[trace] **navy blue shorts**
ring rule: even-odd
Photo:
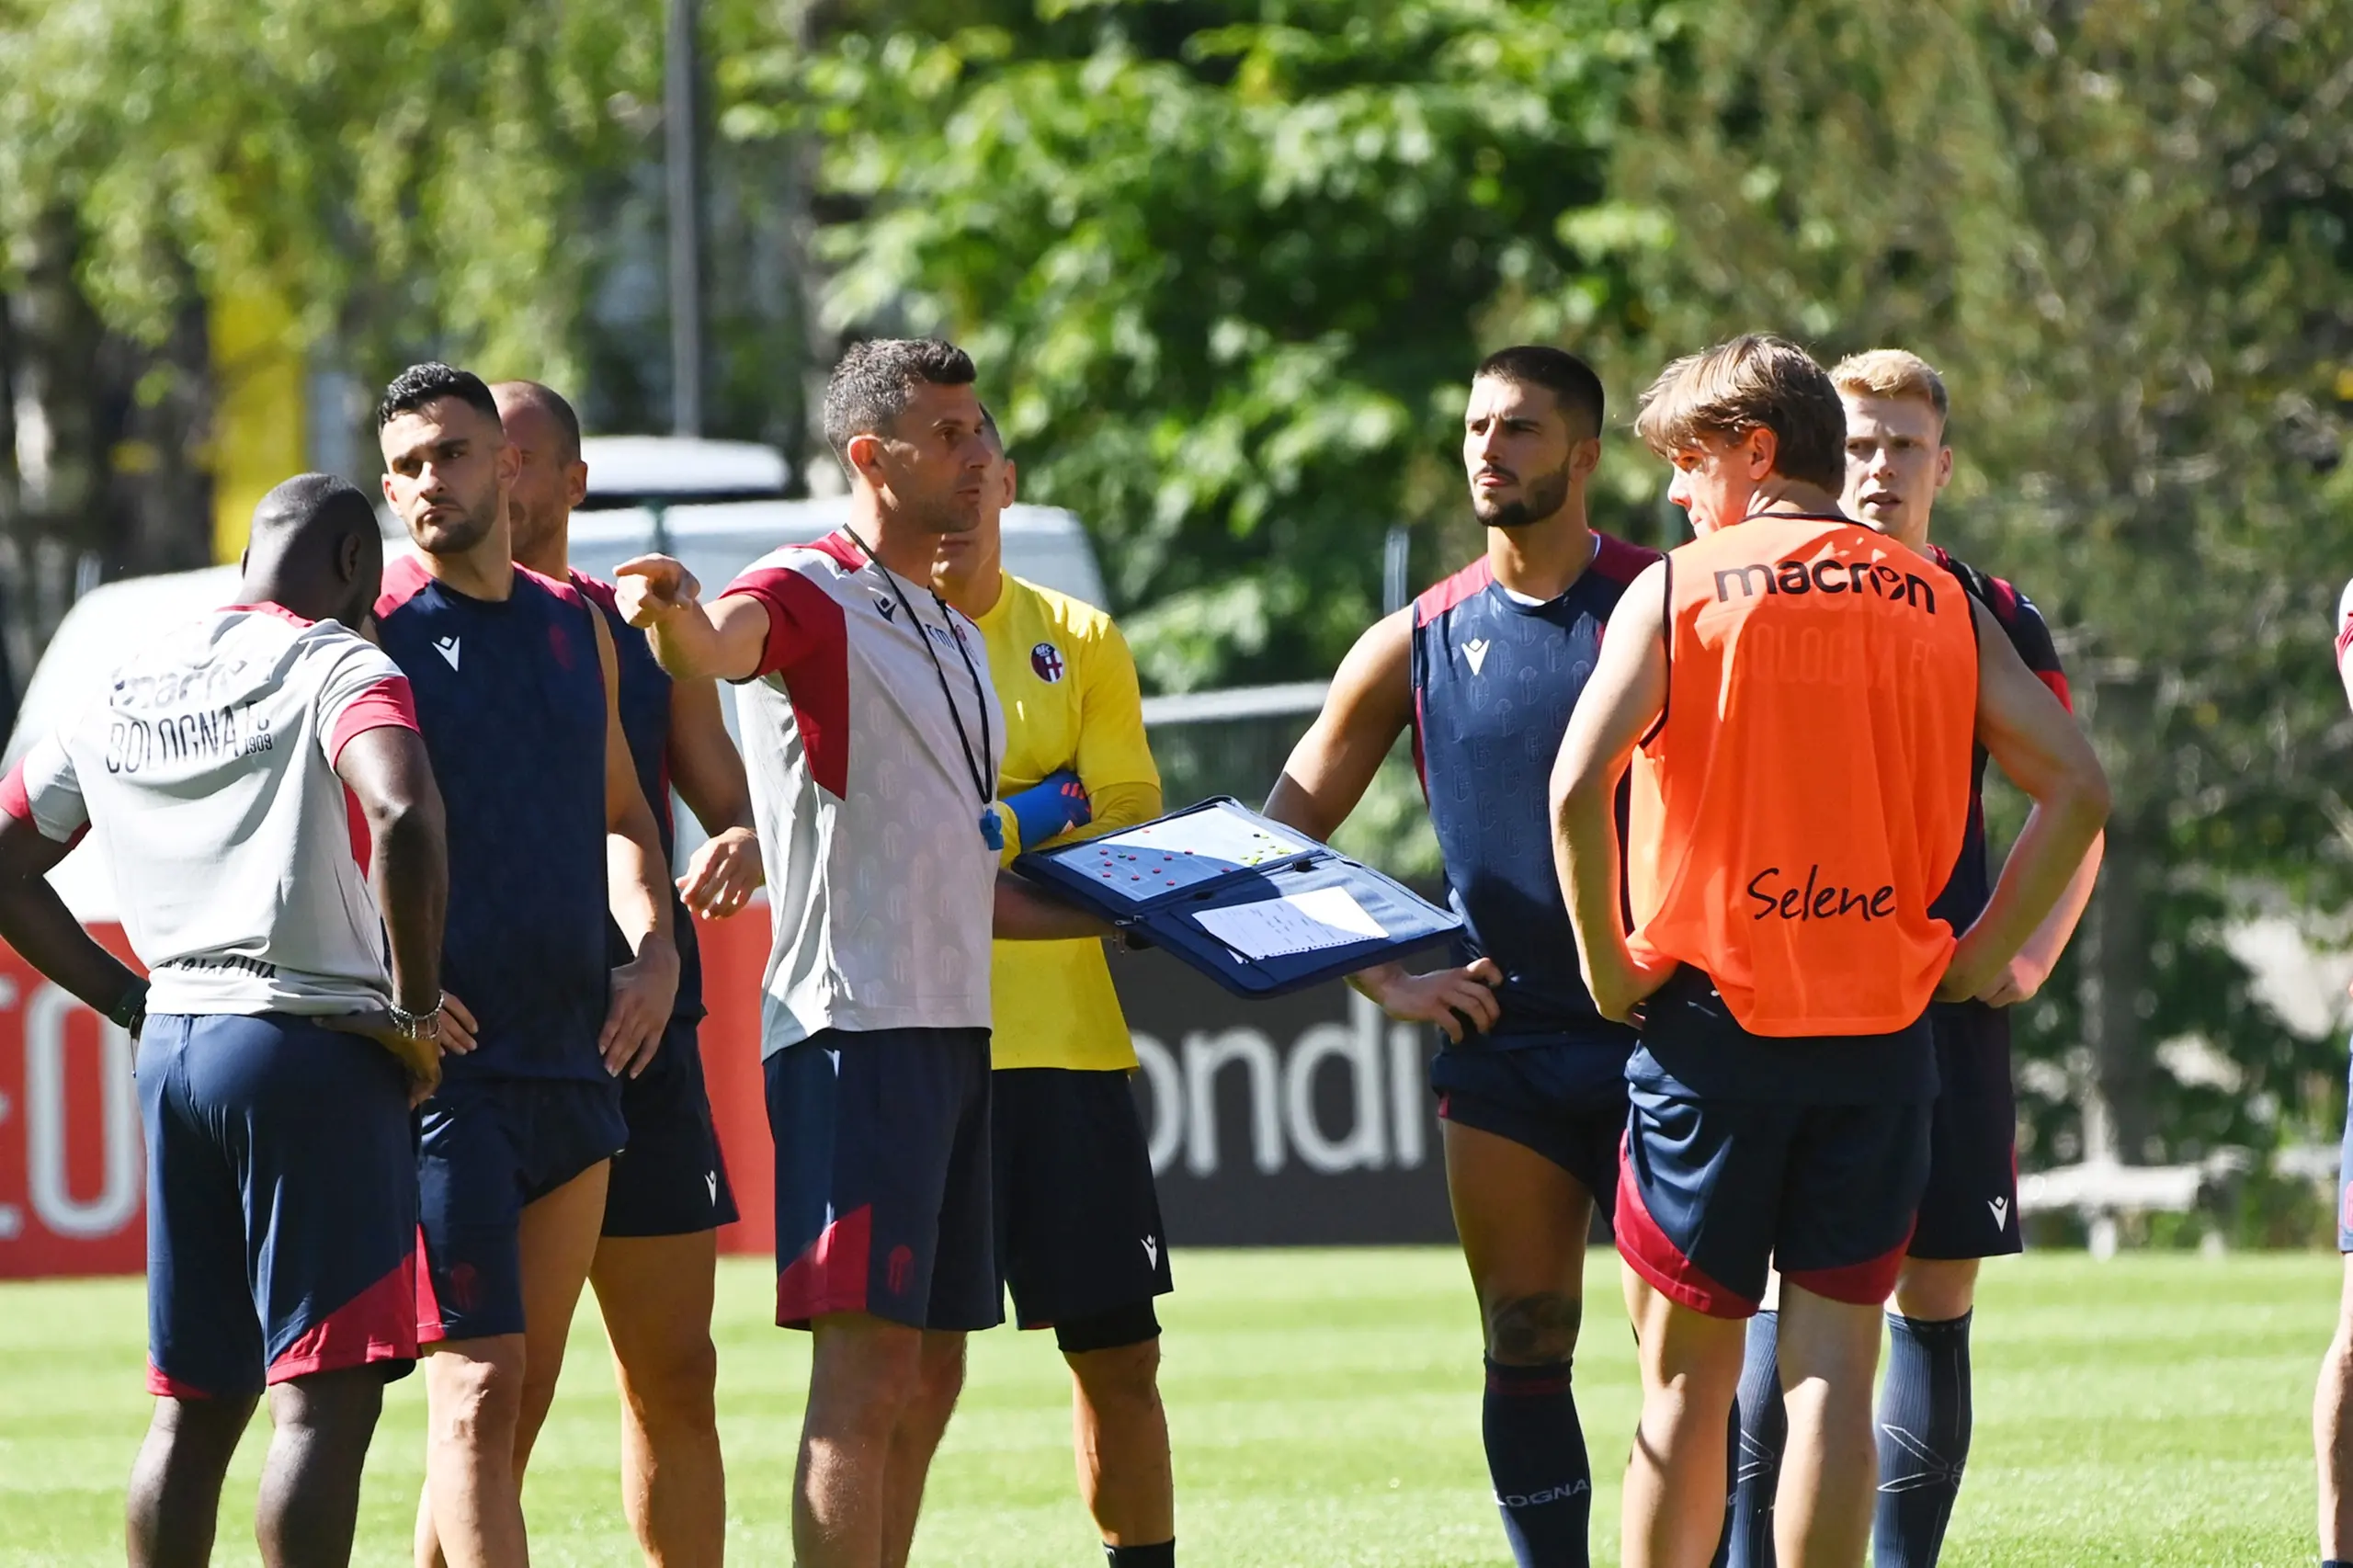
[[[1145,1135],[1125,1071],[1026,1068],[996,1071],[992,1083],[994,1208],[997,1258],[1014,1303],[1016,1321],[1025,1329],[1065,1325],[1120,1309],[1145,1305],[1174,1289]]]
[[[518,1228],[523,1210],[616,1153],[627,1138],[618,1085],[607,1081],[512,1079],[446,1083],[420,1112],[416,1164],[424,1267],[416,1300],[418,1336],[426,1343],[522,1333],[525,1329]]]
[[[1587,1189],[1605,1216],[1613,1209],[1618,1178],[1618,1151],[1628,1118],[1623,1045],[1598,1047],[1586,1041],[1550,1041],[1507,1048],[1442,1046],[1429,1070],[1440,1118],[1518,1142],[1563,1168]]]
[[[617,1237],[650,1237],[699,1233],[739,1219],[714,1125],[699,1047],[697,1019],[673,1018],[654,1056],[639,1077],[622,1080],[621,1108],[627,1126],[627,1144],[612,1161],[603,1234]]]
[[[1741,1319],[1756,1312],[1773,1266],[1786,1279],[1824,1298],[1858,1305],[1884,1301],[1901,1268],[1927,1178],[1934,1074],[1927,1019],[1885,1036],[1792,1039],[1756,1037],[1741,1028],[1703,975],[1687,969],[1650,1001],[1642,1047],[1629,1062],[1630,1109],[1616,1208],[1617,1245],[1630,1267],[1672,1301],[1713,1317]]]
[[[1928,1176],[1908,1255],[1925,1259],[1972,1259],[2020,1253],[2024,1244],[2018,1208],[2015,1102],[2011,1074],[2011,1035],[2007,1011],[1973,1003],[1931,1005],[1928,1017],[1935,1039],[1939,1085],[1930,1120]]]
[[[764,1064],[769,1124],[776,1151],[777,1323],[798,1329],[828,1313],[858,1312],[911,1326],[943,1331],[981,1331],[1004,1321],[992,1230],[989,1030],[910,1028],[863,1031],[824,1030],[767,1057]]]
[[[389,1380],[407,1373],[418,1354],[414,1265],[417,1204],[404,1070],[381,1045],[287,1014],[251,1016],[151,1015],[141,1036],[135,1074],[148,1156],[147,1194],[150,1392],[173,1398],[254,1397],[267,1385],[322,1372],[380,1365]]]

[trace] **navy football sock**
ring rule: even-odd
[[[1878,1417],[1879,1491],[1874,1526],[1874,1562],[1878,1568],[1934,1568],[1959,1490],[1971,1440],[1972,1420],[1969,1341],[1971,1314],[1938,1322],[1888,1313],[1891,1346]]]
[[[1151,1545],[1131,1546],[1105,1546],[1108,1568],[1175,1568],[1175,1549],[1173,1540]]]
[[[2320,1568],[2353,1568],[2353,1562],[2343,1560],[2329,1559],[2322,1561]]]
[[[1482,1428],[1491,1476],[1510,1549],[1519,1568],[1587,1568],[1591,1487],[1588,1457],[1574,1400],[1571,1360],[1523,1367],[1487,1360]]]
[[[1724,1540],[1716,1561],[1725,1568],[1775,1568],[1774,1505],[1787,1430],[1787,1420],[1778,1367],[1778,1312],[1761,1310],[1751,1318],[1746,1335],[1745,1361],[1737,1396],[1738,1432],[1733,1457],[1733,1499]]]

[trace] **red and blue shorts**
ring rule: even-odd
[[[176,1398],[251,1398],[269,1385],[318,1373],[375,1365],[388,1380],[406,1374],[417,1356],[414,1269],[417,1201],[404,1070],[381,1045],[289,1014],[150,1016],[142,1031],[135,1075],[148,1153],[147,1200],[151,1392]]]
[[[827,1314],[856,1312],[932,1331],[976,1331],[1003,1322],[1002,1290],[993,1239],[990,1038],[987,1028],[903,1028],[858,1031],[826,1029],[768,1056],[765,1063],[767,1110],[776,1153],[777,1323],[799,1329]]]
[[[1673,1301],[1710,1316],[1738,1320],[1757,1311],[1772,1267],[1789,1282],[1828,1299],[1860,1305],[1883,1301],[1901,1270],[1927,1175],[1936,1063],[1927,1020],[1882,1036],[1788,1039],[1756,1036],[1742,1029],[1704,974],[1686,967],[1647,1004],[1643,1045],[1629,1061],[1630,1118],[1622,1149],[1615,1224],[1619,1251],[1635,1273]]]

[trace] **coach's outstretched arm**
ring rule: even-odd
[[[1617,790],[1631,753],[1664,711],[1669,678],[1664,618],[1665,562],[1652,563],[1628,586],[1610,617],[1593,674],[1568,722],[1550,783],[1555,865],[1576,937],[1581,971],[1597,1010],[1607,1017],[1625,1021],[1633,1008],[1672,975],[1674,963],[1645,967],[1631,955],[1621,918],[1621,850],[1615,807]]]
[[[625,621],[645,631],[657,662],[677,681],[711,677],[733,681],[752,678],[762,667],[772,635],[769,608],[759,597],[729,594],[709,607],[699,601],[699,583],[681,562],[663,555],[646,555],[621,563],[615,572],[617,602]]]
[[[2110,808],[2109,787],[2096,755],[2061,702],[2028,668],[1989,610],[1972,599],[1978,634],[1977,738],[2006,774],[2034,803],[1982,915],[1961,937],[1937,994],[1942,1000],[1963,1000],[1980,994],[2020,949],[2059,903],[2103,827]]]
[[[1413,611],[1410,608],[1385,617],[1364,633],[1343,660],[1318,718],[1294,748],[1263,809],[1263,815],[1326,842],[1354,810],[1395,742],[1412,721],[1411,650]],[[1350,974],[1348,983],[1398,1020],[1435,1023],[1451,1041],[1460,1043],[1468,1029],[1483,1032],[1495,1024],[1500,1011],[1493,990],[1504,978],[1493,960],[1483,957],[1471,965],[1415,974],[1393,960]]]

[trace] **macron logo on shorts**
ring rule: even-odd
[[[1142,1239],[1142,1245],[1147,1255],[1149,1264],[1156,1268],[1159,1250],[1156,1237],[1148,1235]]]
[[[1997,1228],[2006,1227],[2009,1204],[2007,1199],[1996,1198],[1987,1200]]]

